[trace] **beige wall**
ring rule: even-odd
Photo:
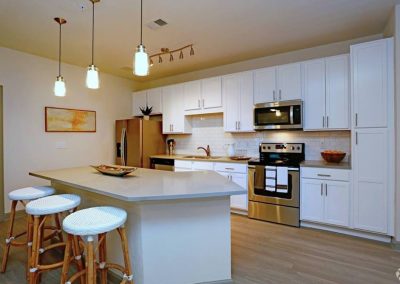
[[[254,69],[271,66],[295,62],[328,56],[331,56],[350,52],[350,45],[361,42],[365,42],[380,38],[382,38],[381,34],[370,36],[321,46],[285,53],[249,60],[231,64],[216,67],[192,72],[140,83],[136,86],[135,90],[144,89],[189,81],[215,76],[222,75],[249,70]]]
[[[4,212],[4,177],[3,172],[4,174],[3,161],[3,88],[0,84],[0,222],[3,218]]]
[[[14,189],[31,185],[45,184],[47,182],[27,175],[31,171],[79,166],[102,163],[109,163],[114,161],[114,127],[116,119],[130,117],[131,109],[131,91],[134,87],[132,81],[101,73],[101,87],[99,91],[89,91],[85,86],[85,68],[63,64],[62,73],[66,81],[67,91],[67,96],[62,98],[53,96],[53,86],[58,70],[58,62],[0,47],[0,85],[3,85],[4,105],[4,190],[6,194]],[[44,106],[62,107],[95,110],[97,114],[97,133],[46,133],[44,127]],[[66,143],[66,149],[56,149],[56,143]],[[9,201],[5,198],[6,213],[9,211]]]

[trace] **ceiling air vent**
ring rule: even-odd
[[[153,30],[156,30],[163,26],[167,25],[167,22],[161,19],[158,19],[154,21],[148,23],[147,26],[148,27]]]

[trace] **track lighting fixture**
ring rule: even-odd
[[[153,65],[153,61],[152,58],[157,58],[158,56],[158,62],[160,65],[163,61],[163,56],[169,54],[169,60],[170,62],[174,61],[174,53],[180,52],[179,53],[179,59],[184,59],[184,52],[185,50],[190,48],[189,55],[191,56],[195,55],[194,54],[193,44],[190,44],[174,50],[170,50],[169,48],[161,48],[161,52],[154,54],[149,57],[151,66]]]

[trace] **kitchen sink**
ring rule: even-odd
[[[190,156],[185,156],[182,158],[193,159],[206,159],[204,160],[208,159],[206,160],[211,159],[217,159],[222,157],[218,156],[209,156],[211,157],[196,155],[188,155]]]

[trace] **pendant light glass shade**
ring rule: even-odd
[[[134,74],[138,76],[147,76],[149,73],[149,60],[148,55],[145,48],[141,43],[137,48],[134,59]]]
[[[57,76],[57,78],[54,85],[54,95],[60,97],[64,97],[66,94],[66,88],[64,80],[62,76]]]
[[[88,67],[86,79],[86,87],[90,89],[98,89],[100,84],[100,82],[98,68],[94,65],[93,64]]]

